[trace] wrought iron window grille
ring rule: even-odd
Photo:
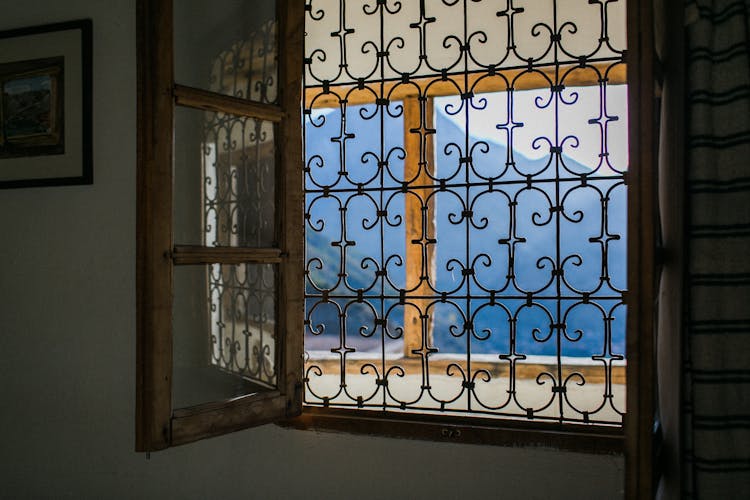
[[[620,426],[624,412],[625,225],[627,172],[625,109],[616,109],[625,83],[624,2],[497,2],[470,0],[377,1],[311,0],[306,3],[305,101],[306,309],[305,405],[370,409]],[[592,141],[588,163],[576,160],[574,152]],[[490,123],[494,137],[476,132]]]

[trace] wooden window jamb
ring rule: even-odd
[[[627,56],[629,78],[628,97],[629,119],[628,224],[628,264],[627,325],[626,347],[628,356],[627,369],[627,411],[624,419],[626,472],[625,477],[625,490],[627,499],[650,498],[654,496],[653,453],[653,440],[655,401],[655,318],[656,285],[655,253],[657,243],[656,204],[656,92],[654,66],[653,2],[646,0],[629,0],[627,14],[628,51]]]

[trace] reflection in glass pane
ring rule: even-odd
[[[173,353],[174,357],[173,406],[177,408],[232,398],[275,387],[277,379],[275,315],[275,266],[255,264],[228,265],[213,264],[205,266],[179,266],[175,268],[175,293],[173,309],[174,331]]]
[[[275,172],[274,125],[270,122],[249,118],[177,107],[175,116],[176,128],[175,147],[175,241],[179,244],[198,244],[208,246],[254,247],[267,247],[275,245]]]
[[[276,2],[272,0],[217,0],[210,2],[191,0],[182,0],[174,4],[175,28],[175,78],[178,83],[218,93],[265,103],[275,103],[278,97],[277,84],[278,73],[277,58],[277,41],[275,18]]]

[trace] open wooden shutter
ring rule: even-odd
[[[234,13],[218,1],[138,0],[138,8],[137,363],[137,407],[136,448],[140,451],[157,450],[299,414],[301,409],[303,305],[302,158],[300,109],[304,2],[293,0],[231,2]]]

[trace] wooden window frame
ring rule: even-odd
[[[534,422],[520,420],[454,416],[305,406],[302,416],[282,424],[293,428],[381,435],[399,438],[504,445],[537,445],[591,453],[625,454],[628,465],[628,498],[634,498],[633,474],[637,469],[642,484],[653,484],[653,477],[643,475],[652,463],[653,420],[655,367],[653,363],[655,276],[656,223],[655,186],[655,146],[654,99],[640,97],[654,95],[653,38],[653,4],[646,0],[629,0],[627,10],[627,42],[626,65],[614,67],[608,76],[610,85],[628,83],[629,135],[628,208],[628,292],[626,390],[627,410],[622,427],[591,426],[586,424]],[[405,105],[418,94],[414,86],[399,86],[397,82],[386,82],[383,91],[392,101],[401,100]],[[321,96],[313,89],[306,91],[306,102],[315,97],[313,108],[338,108],[337,95]],[[455,87],[438,82],[429,88],[431,97],[455,95]],[[548,81],[540,74],[533,74],[518,91],[548,86]],[[345,85],[341,93],[348,95],[347,105],[370,104],[368,95],[347,92]],[[478,92],[499,91],[491,78],[479,83]],[[567,83],[571,85],[591,85],[592,81],[583,78]],[[522,70],[502,72],[509,79]],[[408,117],[405,112],[405,135],[409,135]],[[642,450],[637,457],[631,453],[635,446]],[[469,84],[479,77],[469,74]],[[405,329],[405,344],[409,343],[408,333]]]
[[[264,104],[181,85],[174,81],[173,0],[137,0],[138,108],[137,246],[136,276],[137,300],[136,451],[153,451],[297,415],[301,412],[302,337],[303,313],[303,290],[298,286],[303,276],[303,242],[299,237],[302,225],[302,182],[296,174],[302,161],[301,102],[302,28],[304,6],[298,0],[277,0],[277,16],[279,20],[278,51],[288,56],[279,58],[279,105]],[[208,403],[188,408],[172,408],[172,306],[174,265],[213,264],[270,263],[276,264],[279,277],[277,332],[282,345],[277,360],[277,388],[228,400]],[[177,106],[273,121],[277,126],[276,221],[278,247],[257,249],[175,245],[172,232],[174,111]]]
[[[628,234],[637,238],[629,238],[626,348],[628,352],[626,410],[624,423],[625,443],[625,496],[629,499],[654,498],[658,477],[655,472],[656,350],[656,325],[659,270],[657,266],[657,254],[659,242],[658,207],[657,150],[658,146],[657,63],[655,56],[655,9],[660,7],[650,0],[628,0],[627,19],[629,86],[628,90],[629,128],[628,144],[630,168],[628,175]]]
[[[159,449],[272,421],[288,427],[380,435],[405,438],[506,445],[542,445],[560,449],[598,453],[626,453],[626,497],[645,498],[653,493],[654,335],[656,256],[655,111],[653,5],[649,0],[629,0],[627,11],[627,73],[629,114],[628,229],[627,396],[627,409],[623,429],[606,430],[585,425],[532,422],[519,420],[342,410],[330,408],[301,408],[303,279],[303,209],[301,129],[301,90],[303,1],[299,0],[278,0],[280,14],[296,22],[282,22],[280,35],[282,110],[297,108],[295,114],[264,105],[258,107],[239,100],[173,84],[171,0],[138,0],[138,92],[137,367],[136,449],[143,451]],[[281,331],[287,331],[279,392],[174,411],[171,407],[172,336],[171,331],[172,264],[214,261],[218,256],[229,262],[278,262],[282,270]],[[166,227],[163,218],[171,219],[172,141],[174,105],[183,105],[214,111],[236,111],[281,121],[281,194],[278,210],[284,223],[280,249],[265,249],[252,255],[234,251],[173,246],[170,223]]]

